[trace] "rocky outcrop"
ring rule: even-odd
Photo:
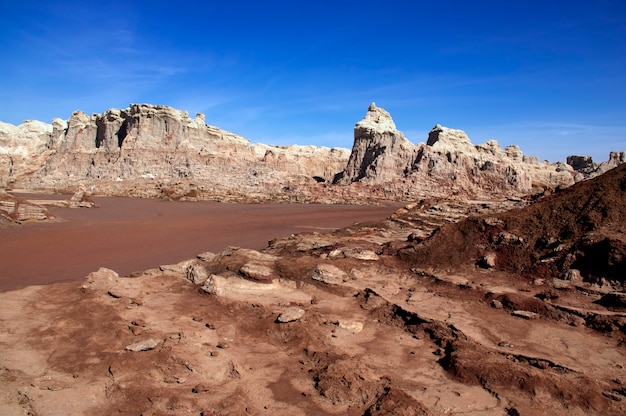
[[[133,190],[141,196],[162,196],[171,187],[187,188],[185,195],[193,190],[194,195],[232,191],[241,194],[275,194],[283,192],[284,188],[329,181],[344,168],[349,154],[349,150],[310,146],[271,146],[251,143],[242,137],[206,124],[202,113],[191,119],[186,112],[163,106],[135,104],[124,110],[112,109],[102,114],[87,115],[81,111],[74,112],[67,122],[55,118],[52,125],[37,122],[27,122],[19,126],[2,123],[0,127],[0,186],[9,187],[55,189],[75,189],[81,184],[89,186],[97,193],[112,194],[133,194]]]
[[[383,109],[376,107],[375,103],[371,103],[364,119],[357,123],[354,129],[354,145],[346,168],[335,181],[341,183],[348,183],[358,181],[372,184],[390,181],[405,174],[410,167],[411,162],[415,156],[415,146],[406,139],[402,133],[398,131],[389,113]]]
[[[54,119],[52,125],[30,120],[18,126],[0,123],[0,187],[55,190],[71,193],[83,189],[95,194],[189,200],[304,202],[364,202],[384,200],[416,200],[428,197],[449,197],[482,198],[519,196],[569,186],[578,181],[595,176],[626,161],[626,152],[612,153],[609,162],[595,164],[590,158],[571,156],[566,163],[539,162],[536,157],[525,156],[517,146],[508,146],[502,149],[494,139],[475,146],[463,131],[437,125],[429,132],[426,143],[412,144],[396,127],[389,113],[372,102],[365,116],[354,128],[354,145],[352,150],[310,146],[273,146],[250,143],[247,139],[206,124],[204,114],[191,119],[187,112],[164,106],[134,104],[126,109],[111,109],[102,114],[88,115],[78,110],[66,121]]]
[[[0,187],[5,187],[15,178],[32,176],[42,167],[50,153],[50,149],[59,136],[64,133],[68,123],[56,118],[51,125],[38,121],[28,120],[18,126],[0,122]]]
[[[602,174],[626,162],[626,152],[622,151],[623,152],[610,152],[608,161],[599,163],[593,162],[592,157],[588,156],[579,156],[573,155],[567,157],[567,164],[573,168],[575,172],[575,177],[576,181],[593,178]]]
[[[67,206],[71,208],[91,208],[95,207],[95,204],[91,198],[91,194],[85,188],[81,186],[78,191],[73,194],[71,198],[67,202]]]
[[[53,219],[53,217],[45,207],[14,196],[0,190],[0,226],[4,223],[20,223],[33,220],[37,221]]]
[[[470,197],[507,196],[522,195],[567,186],[624,162],[623,153],[611,154],[611,160],[601,167],[593,165],[593,172],[575,168],[570,164],[541,162],[535,157],[524,156],[519,148],[514,145],[501,149],[497,141],[491,140],[475,146],[463,131],[436,125],[429,133],[426,143],[412,145],[396,127],[388,112],[372,103],[363,120],[357,123],[354,130],[354,145],[347,167],[334,181],[339,184],[352,184],[359,183],[380,186],[408,199],[415,199],[431,196],[465,195]]]

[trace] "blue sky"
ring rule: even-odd
[[[592,155],[596,161],[606,160],[610,150],[626,150],[626,2],[622,0],[552,1],[340,1],[189,2],[139,1],[84,2],[0,1],[0,121],[17,124],[28,118],[50,122],[56,116],[67,120],[75,109],[95,114],[134,103],[160,104],[206,114],[207,123],[237,133],[254,142],[273,144],[308,144],[352,148],[354,124],[362,118],[372,100],[390,112],[396,124],[413,143],[426,141],[427,133],[436,123],[466,131],[474,144],[495,138],[501,145],[518,144],[524,153],[556,162],[571,154]]]

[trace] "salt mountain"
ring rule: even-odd
[[[398,130],[388,112],[372,103],[363,119],[355,125],[352,153],[348,149],[307,146],[272,146],[251,143],[245,138],[206,124],[204,115],[199,114],[192,120],[186,112],[163,106],[135,104],[124,110],[116,109],[89,116],[80,111],[74,112],[68,121],[55,118],[51,125],[37,121],[26,121],[18,126],[0,122],[0,187],[62,191],[74,191],[82,185],[101,195],[122,195],[193,200],[200,199],[247,201],[334,202],[364,202],[383,199],[410,200],[433,196],[486,197],[512,197],[570,185],[576,182],[602,173],[626,161],[626,152],[611,152],[609,162],[597,164],[587,157],[571,156],[566,163],[539,162],[536,157],[523,156],[518,146],[507,146],[503,151],[495,140],[474,146],[464,132],[436,125],[430,132],[426,143],[414,145]]]

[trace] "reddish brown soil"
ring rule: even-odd
[[[450,268],[465,269],[474,267],[484,254],[495,253],[495,268],[529,277],[557,278],[564,276],[569,269],[578,269],[587,281],[596,282],[604,279],[622,287],[626,279],[626,165],[622,165],[604,174],[543,198],[526,208],[508,211],[488,218],[475,217],[443,227],[427,240],[414,245],[403,253],[404,258],[421,265],[445,265]]]
[[[44,284],[82,279],[90,272],[102,267],[110,268],[123,275],[165,264],[175,263],[207,251],[221,251],[226,245],[257,249],[265,248],[269,239],[303,231],[327,231],[354,223],[381,219],[395,211],[401,204],[382,206],[272,204],[227,204],[207,202],[169,202],[160,200],[94,197],[98,209],[73,209],[53,207],[49,209],[60,221],[52,223],[27,223],[20,227],[0,227],[0,291],[37,284]],[[43,199],[43,195],[25,195]]]
[[[522,415],[626,415],[626,319],[624,294],[608,284],[521,278],[514,267],[502,267],[502,257],[514,250],[497,248],[522,246],[521,255],[532,256],[526,245],[542,232],[525,229],[522,242],[508,225],[560,206],[559,218],[568,218],[568,204],[554,197],[560,203],[501,215],[495,212],[508,202],[433,201],[397,211],[389,220],[354,225],[336,232],[305,233],[274,239],[263,251],[228,248],[216,254],[123,277],[103,268],[82,281],[29,287],[0,293],[0,409],[7,415],[254,415]],[[96,228],[105,234],[117,228],[124,255],[130,258],[157,224],[166,237],[157,243],[146,241],[147,247],[174,249],[193,235],[211,232],[190,219],[204,216],[209,206],[184,205],[187,214],[160,222],[156,211],[118,212],[101,224],[90,219],[97,210],[74,211],[84,217],[76,235]],[[470,212],[488,212],[489,216],[442,227],[429,239],[429,232]],[[495,266],[480,268],[474,264],[486,248],[498,254]],[[260,218],[260,211],[249,210],[238,216],[242,222],[223,232],[242,233],[249,217]],[[577,240],[562,237],[563,251],[578,256]],[[599,220],[595,229],[581,231],[582,240],[607,227]],[[619,240],[622,228],[613,221],[611,238]],[[132,227],[139,225],[144,237],[133,239]],[[281,323],[283,314],[294,317],[291,322]],[[544,231],[556,226],[539,222]],[[187,257],[208,249],[206,244]],[[176,262],[157,258],[159,264]],[[129,226],[128,216],[139,223]]]

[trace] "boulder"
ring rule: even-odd
[[[276,282],[266,283],[262,283],[244,279],[238,276],[220,275],[212,274],[207,279],[203,285],[202,290],[207,293],[216,295],[218,296],[227,297],[234,293],[245,293],[255,295],[260,295],[281,289],[282,288],[280,284]]]
[[[243,276],[252,280],[264,282],[272,281],[274,277],[272,268],[264,265],[253,263],[246,263],[241,267],[239,271]]]
[[[159,270],[164,273],[172,275],[187,276],[187,269],[189,265],[193,261],[185,260],[177,264],[161,265],[159,266]]]
[[[279,323],[286,323],[296,321],[300,319],[305,313],[304,309],[295,307],[291,307],[286,309],[277,317],[276,322]]]
[[[209,252],[205,252],[200,254],[199,255],[198,253],[197,258],[204,262],[211,262],[215,259],[217,255],[215,253]]]
[[[553,288],[560,290],[568,290],[572,288],[573,286],[573,282],[568,280],[558,279],[552,279],[551,284]]]
[[[333,250],[328,254],[328,258],[332,259],[341,258],[354,258],[359,260],[370,261],[377,261],[381,258],[374,252],[370,250],[362,249],[358,249],[344,248],[342,249],[337,249]]]
[[[495,253],[487,253],[479,259],[478,263],[477,263],[480,267],[488,269],[494,268],[496,266],[496,262],[497,256]]]
[[[363,327],[364,326],[362,322],[345,320],[338,320],[335,324],[340,328],[353,333],[358,333],[362,331]]]
[[[136,352],[148,351],[154,349],[161,341],[160,339],[152,338],[146,340],[128,345],[125,349],[129,351]]]
[[[538,314],[530,311],[518,310],[514,310],[512,313],[513,316],[519,317],[530,320],[536,319],[540,316]]]
[[[86,277],[85,282],[82,286],[83,289],[98,290],[109,288],[116,283],[119,279],[118,273],[113,270],[107,268],[101,267],[96,271],[89,273]]]
[[[568,281],[574,283],[581,283],[583,280],[580,271],[576,269],[570,269],[563,275],[563,280]]]
[[[332,265],[326,264],[318,264],[312,273],[311,278],[317,281],[328,284],[340,284],[344,282],[347,278],[347,274],[337,267]]]
[[[201,262],[195,261],[191,261],[187,266],[185,270],[185,275],[188,280],[195,284],[202,285],[208,278],[208,274],[205,268]]]
[[[78,190],[74,193],[68,202],[68,207],[73,208],[90,208],[95,207],[95,204],[91,198],[91,193],[86,190],[84,186],[80,186]]]

